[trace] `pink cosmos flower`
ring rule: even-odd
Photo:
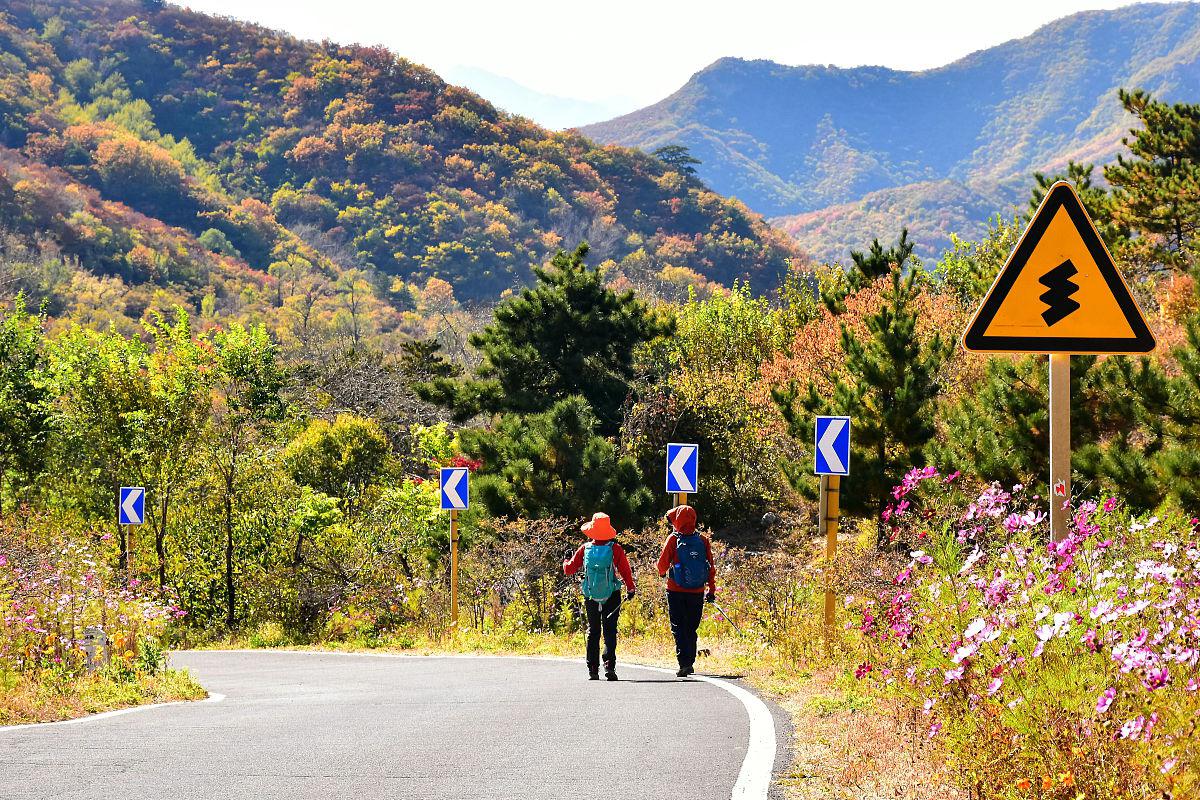
[[[1096,711],[1102,714],[1107,712],[1115,698],[1117,693],[1115,688],[1110,687],[1103,692],[1099,697],[1096,704]]]
[[[1150,691],[1154,691],[1167,685],[1170,680],[1169,670],[1165,667],[1153,668],[1148,670],[1142,680],[1143,687]]]
[[[963,639],[971,639],[975,637],[983,631],[987,625],[987,621],[983,618],[977,618],[972,621],[963,634]]]
[[[952,662],[956,664],[960,664],[965,660],[974,655],[978,650],[978,646],[974,643],[968,643],[957,648],[952,658]]]
[[[1137,717],[1127,721],[1123,724],[1118,735],[1119,739],[1132,739],[1136,738],[1142,733],[1146,720],[1142,714]]]

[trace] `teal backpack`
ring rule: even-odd
[[[603,544],[592,542],[585,545],[582,590],[585,598],[599,602],[607,601],[619,588],[616,572],[613,561],[613,547],[611,542]]]

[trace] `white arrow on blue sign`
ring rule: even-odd
[[[469,484],[468,469],[464,467],[443,467],[440,471],[440,510],[466,510],[469,505]]]
[[[118,512],[119,524],[124,525],[140,525],[144,523],[144,513],[145,491],[144,487],[120,487]]]
[[[819,475],[849,475],[850,457],[850,439],[851,419],[847,416],[817,416],[815,427],[815,473]]]
[[[666,492],[671,493],[696,493],[698,483],[698,444],[669,443],[667,447],[666,470]]]

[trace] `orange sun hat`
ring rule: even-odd
[[[607,541],[616,537],[617,533],[613,527],[610,520],[609,515],[603,512],[598,512],[593,515],[591,521],[584,523],[581,527],[582,532],[590,538],[596,541]]]

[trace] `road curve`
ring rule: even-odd
[[[612,798],[682,800],[765,798],[776,747],[769,712],[742,688],[719,681],[681,681],[662,671],[621,664],[621,682],[588,682],[583,664],[562,660],[477,657],[387,657],[287,651],[197,651],[173,654],[173,666],[189,668],[221,702],[175,704],[73,724],[0,729],[0,799],[11,800],[54,798],[150,800],[396,798],[419,800]]]

